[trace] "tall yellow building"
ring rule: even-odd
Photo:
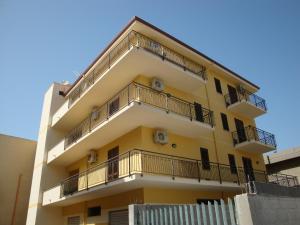
[[[276,145],[274,135],[255,127],[255,118],[267,112],[265,100],[255,94],[259,87],[213,60],[142,19],[135,17],[119,34],[72,85],[53,83],[45,95],[41,121],[27,221],[27,225],[116,224],[126,224],[127,210],[129,204],[138,203],[193,203],[231,197],[243,191],[243,184],[248,180],[267,181],[262,153],[275,149]]]

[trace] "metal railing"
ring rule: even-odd
[[[133,175],[141,175],[139,176],[150,175],[166,176],[173,179],[180,178],[194,179],[201,182],[201,180],[212,181],[217,181],[218,183],[229,182],[239,184],[245,184],[249,179],[249,177],[243,168],[235,168],[235,171],[228,165],[210,162],[205,162],[193,159],[146,151],[138,149],[134,149],[123,154],[117,156],[109,160],[93,166],[85,171],[64,180],[61,184],[61,196],[65,196],[79,191],[86,190],[92,187],[110,182]],[[255,180],[261,182],[268,182],[265,171],[253,170],[251,173],[251,180]]]
[[[276,144],[275,135],[252,126],[247,126],[242,129],[232,132],[233,141],[234,145],[242,143],[248,141],[257,141],[262,143],[263,144],[269,145],[275,147],[276,149]]]
[[[252,93],[247,90],[240,88],[236,91],[237,95],[236,96],[234,95],[227,94],[224,96],[226,105],[227,107],[237,102],[246,101],[265,111],[267,111],[267,108],[265,99],[262,98],[253,93]]]
[[[213,116],[213,112],[208,109],[202,107],[201,114],[196,116],[195,106],[194,104],[178,98],[171,95],[163,92],[159,92],[149,87],[133,82],[124,88],[118,93],[108,101],[104,104],[96,109],[65,137],[65,149],[72,144],[104,122],[108,120],[112,116],[133,102],[144,103],[161,109],[167,112],[171,112],[188,118],[192,121],[196,120],[203,123],[213,126],[214,124]]]
[[[278,184],[278,185],[290,187],[295,187],[299,186],[298,179],[296,176],[289,175],[280,173],[276,173],[274,174],[268,174],[268,179],[270,183]]]
[[[127,52],[133,47],[140,48],[144,49],[158,56],[164,60],[166,60],[176,65],[181,67],[185,70],[190,72],[206,80],[206,68],[203,66],[169,48],[154,40],[146,36],[135,31],[131,31],[127,36],[118,43],[105,57],[101,59],[98,65],[88,74],[83,78],[80,82],[71,92],[69,96],[69,107],[78,99],[79,99],[82,94],[86,92],[89,87],[93,85],[102,74],[112,67],[111,66]]]

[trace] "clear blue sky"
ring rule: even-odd
[[[252,81],[262,87],[258,94],[267,100],[269,112],[257,119],[257,125],[261,128],[276,134],[279,149],[291,147],[300,145],[300,77],[300,0],[278,1],[273,0],[267,1],[165,1],[99,1],[93,0],[79,1],[75,0],[27,1],[0,0],[0,103],[0,132],[32,139],[37,138],[44,93],[52,82],[65,80],[74,81],[77,75],[84,70],[95,57],[128,22],[133,16],[137,15],[171,34]]]

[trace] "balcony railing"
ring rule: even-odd
[[[133,47],[142,48],[152,53],[157,56],[174,64],[183,68],[183,70],[186,70],[200,77],[204,80],[206,80],[206,73],[205,75],[206,68],[202,65],[199,64],[169,48],[156,41],[151,39],[146,36],[139,33],[135,31],[131,31],[122,41],[109,52],[107,56],[102,59],[101,60],[98,66],[85,77],[83,79],[78,86],[74,88],[71,92],[69,96],[69,107],[91,86],[95,83],[100,76],[105,72],[120,58]]]
[[[93,130],[102,123],[106,121],[116,113],[133,102],[144,103],[161,109],[167,112],[171,112],[190,119],[191,121],[195,120],[212,126],[214,125],[213,116],[213,112],[208,109],[201,107],[197,106],[197,111],[195,108],[195,104],[186,101],[173,96],[169,94],[163,92],[159,92],[151,88],[134,82],[130,84],[123,89],[112,98],[104,104],[96,109],[85,119],[65,137],[65,149],[73,143]]]
[[[299,186],[298,179],[296,176],[288,175],[286,174],[277,173],[273,174],[269,174],[268,177],[269,182],[272,183],[277,184],[283,186],[291,187],[295,187]]]
[[[79,174],[68,178],[61,182],[61,197],[91,188],[100,185],[106,184],[113,181],[136,174],[137,175],[153,175],[166,176],[173,179],[182,178],[194,179],[201,182],[201,180],[212,181],[217,181],[218,183],[229,182],[239,184],[246,183],[249,179],[261,182],[267,182],[267,176],[264,171],[256,170],[252,170],[251,173],[247,173],[243,168],[238,168],[227,165],[217,163],[209,162],[187,158],[168,155],[135,149],[120,155],[114,158],[94,166]]]
[[[234,94],[227,94],[224,96],[226,105],[227,107],[237,102],[247,101],[248,102],[265,111],[267,111],[266,101],[262,98],[253,93],[252,93],[247,90],[240,88],[237,90],[236,95]]]
[[[248,141],[257,141],[263,144],[268,145],[275,147],[276,147],[276,142],[275,137],[274,135],[270,133],[257,128],[252,126],[248,126],[241,129],[231,133],[233,134],[232,135],[234,144],[235,145]]]

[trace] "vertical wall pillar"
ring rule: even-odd
[[[43,191],[45,190],[58,181],[64,176],[64,169],[56,167],[47,166],[47,158],[48,148],[62,138],[62,134],[51,129],[51,122],[53,114],[64,101],[64,97],[59,95],[59,91],[66,86],[53,83],[45,94],[40,125],[36,152],[32,180],[30,197],[28,209],[26,225],[51,225],[49,224],[63,225],[62,209],[59,207],[42,207],[42,203]]]

